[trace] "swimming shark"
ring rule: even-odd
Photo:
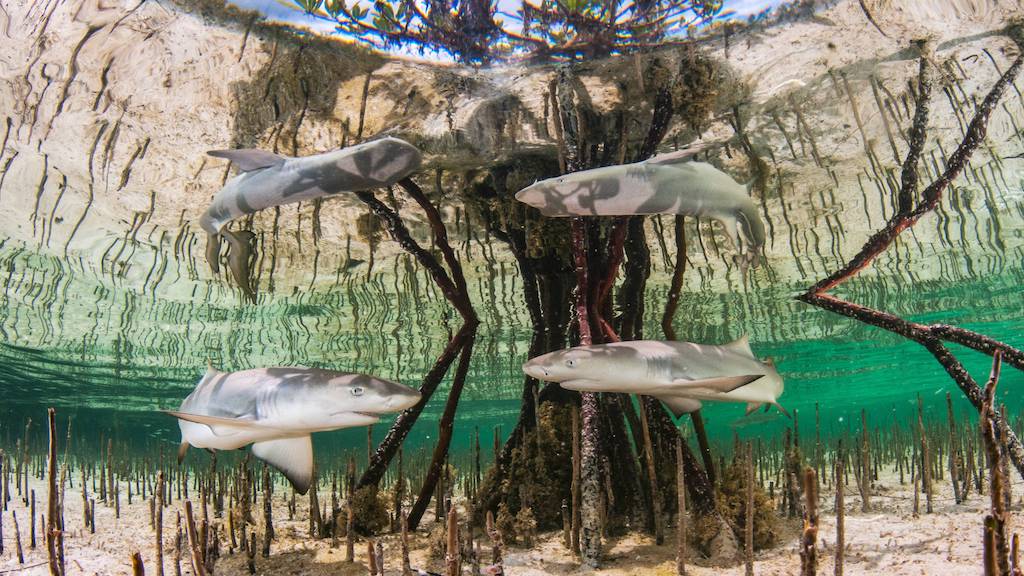
[[[551,217],[580,216],[619,216],[673,214],[708,217],[719,221],[739,254],[734,260],[745,270],[748,265],[757,266],[760,252],[765,243],[765,227],[749,194],[749,187],[740,184],[727,174],[709,164],[690,160],[692,152],[688,150],[660,155],[642,162],[589,169],[539,181],[519,191],[516,199],[538,209],[543,215]]]
[[[773,365],[756,358],[750,348],[748,338],[744,336],[726,345],[710,345],[685,342],[642,340],[583,346],[551,352],[531,359],[522,366],[526,374],[540,380],[559,383],[562,388],[576,391],[630,393],[652,396],[661,401],[677,416],[700,409],[703,401],[746,402],[748,415],[764,405],[774,406],[788,416],[777,400],[783,392],[783,380]]]
[[[378,423],[380,414],[408,409],[421,400],[418,391],[398,383],[368,375],[310,368],[286,367],[262,368],[222,373],[211,366],[176,411],[164,411],[178,418],[182,439],[178,454],[179,464],[190,446],[213,450],[233,450],[252,444],[253,454],[280,470],[300,493],[305,494],[312,480],[313,460],[311,433]]]
[[[214,273],[219,273],[220,237],[227,237],[232,248],[228,255],[229,263],[236,280],[251,299],[255,295],[247,276],[238,276],[247,271],[252,249],[248,239],[238,237],[239,233],[224,228],[231,220],[271,207],[320,198],[342,192],[356,192],[391,185],[414,172],[423,161],[419,150],[405,141],[392,137],[383,138],[320,154],[302,157],[289,157],[258,149],[216,150],[207,153],[212,156],[229,159],[241,173],[231,179],[215,195],[199,222],[208,235],[206,258]]]

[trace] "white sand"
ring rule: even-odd
[[[875,489],[873,513],[861,514],[859,496],[847,493],[845,574],[883,574],[894,576],[930,574],[975,575],[981,571],[983,518],[988,506],[988,497],[972,493],[966,504],[955,505],[949,483],[936,482],[933,514],[924,514],[924,495],[919,518],[912,515],[913,493],[910,484],[900,486],[897,478],[886,476]],[[68,575],[88,574],[107,575],[131,574],[130,554],[140,550],[149,575],[155,573],[154,534],[148,523],[149,504],[135,497],[129,507],[122,492],[121,519],[115,519],[113,508],[97,503],[97,532],[94,536],[82,527],[82,503],[78,484],[67,493],[65,549]],[[307,537],[307,499],[300,499],[296,519],[288,522],[286,504],[281,495],[275,497],[274,523],[278,533],[269,560],[256,555],[258,574],[366,574],[366,541],[356,541],[356,563],[344,562],[344,540],[333,550],[329,539],[313,541]],[[675,574],[675,532],[669,529],[664,546],[655,546],[650,536],[635,534],[605,542],[606,563],[597,573],[610,575]],[[533,549],[511,548],[505,551],[506,574],[517,576],[592,573],[578,564],[561,544],[561,532],[545,534]],[[755,574],[768,576],[798,574],[800,563],[795,530],[789,529],[785,538],[775,548],[756,554]],[[27,567],[16,574],[47,574],[46,551],[41,528],[37,534],[37,549],[28,549],[28,511],[14,494],[10,506],[18,514]],[[832,493],[822,497],[819,539],[819,574],[832,574],[835,530]],[[216,574],[247,574],[245,555],[227,553],[223,518],[215,521],[221,523],[222,555],[216,566]],[[427,531],[434,523],[426,519],[419,534],[412,537],[412,565],[442,572],[442,563],[426,561]],[[0,575],[19,568],[14,549],[13,527],[10,511],[3,515],[4,553],[0,558]],[[165,574],[173,574],[173,533],[179,501],[165,511]],[[396,535],[383,536],[387,574],[400,574],[398,543]],[[743,565],[726,568],[699,566],[707,562],[697,558],[687,572],[696,575],[743,575]],[[45,482],[33,482],[38,499],[45,491]],[[187,555],[182,560],[183,574],[192,574]],[[490,560],[489,544],[484,542],[484,564]],[[1024,487],[1018,480],[1014,488],[1020,494]],[[41,500],[37,502],[37,514],[45,508]]]

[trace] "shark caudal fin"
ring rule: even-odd
[[[240,171],[246,172],[279,165],[284,163],[286,158],[277,154],[267,151],[256,149],[236,149],[234,150],[220,150],[208,151],[207,154],[211,156],[228,159],[237,166]]]
[[[698,400],[690,398],[674,396],[662,396],[657,398],[663,402],[670,410],[676,418],[680,417],[685,414],[697,411],[702,407],[702,403]]]
[[[281,471],[299,494],[306,494],[310,487],[313,475],[313,456],[311,438],[308,434],[304,436],[271,440],[255,443],[251,446],[253,454]]]

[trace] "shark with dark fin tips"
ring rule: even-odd
[[[745,336],[725,345],[707,345],[685,342],[663,341],[632,341],[576,347],[553,352],[531,359],[522,366],[526,374],[539,380],[559,383],[562,388],[579,391],[627,393],[651,396],[663,402],[677,417],[700,409],[703,401],[738,402],[746,404],[748,414],[765,405],[774,406],[788,416],[777,400],[783,392],[783,380],[773,365],[755,358]]]
[[[182,438],[177,461],[182,461],[189,446],[217,450],[233,450],[252,444],[253,454],[281,471],[301,494],[305,494],[312,480],[313,458],[310,433],[377,423],[381,414],[405,410],[417,404],[422,397],[418,391],[398,383],[368,375],[309,368],[263,368],[226,373],[210,368],[177,410],[165,412],[179,419]]]

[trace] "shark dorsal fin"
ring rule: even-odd
[[[722,144],[722,142],[714,141],[708,141],[706,142],[694,143],[682,149],[670,152],[663,153],[652,157],[645,161],[648,164],[661,165],[678,164],[687,162],[693,160],[697,154],[704,152]]]
[[[209,377],[214,376],[222,372],[213,366],[212,359],[207,358],[207,366],[205,374],[204,372],[203,380]]]
[[[750,347],[748,334],[744,334],[735,340],[724,345],[723,347],[737,353],[746,355],[752,357],[754,357],[753,353]]]
[[[211,156],[228,159],[238,167],[240,171],[246,172],[283,164],[286,158],[277,154],[267,151],[256,149],[235,149],[233,150],[218,150],[208,151],[207,154]]]
[[[652,157],[645,161],[646,164],[657,165],[679,164],[690,161],[701,149],[696,149],[689,148],[661,154]]]

